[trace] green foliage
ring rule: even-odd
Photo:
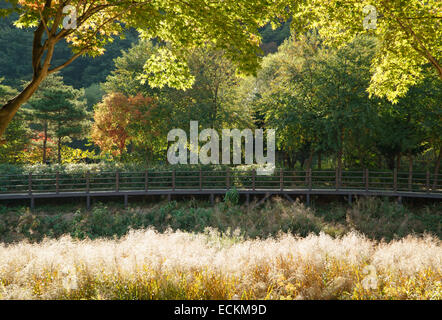
[[[94,159],[100,159],[96,154],[94,151],[84,150],[72,148],[68,146],[62,146],[61,149],[61,154],[62,164],[69,164],[86,162],[86,161]]]
[[[202,127],[213,127],[220,129],[226,126],[242,128],[252,126],[250,113],[244,111],[244,106],[237,98],[240,79],[236,74],[236,69],[232,61],[227,58],[224,51],[212,49],[210,46],[191,50],[186,57],[186,62],[190,69],[191,76],[195,80],[192,86],[185,91],[168,88],[158,89],[151,86],[147,83],[142,84],[138,79],[143,76],[145,61],[151,58],[158,49],[151,42],[141,41],[130,49],[124,52],[121,57],[115,60],[116,67],[103,85],[104,90],[108,93],[115,92],[120,92],[128,96],[134,96],[138,94],[153,97],[157,97],[158,101],[165,113],[169,114],[167,126],[162,126],[166,132],[174,128],[182,128],[187,131],[190,120],[198,120]]]
[[[88,108],[92,111],[92,107],[102,100],[103,96],[104,96],[104,92],[101,88],[100,84],[95,83],[90,86],[84,89],[84,93],[87,103]]]
[[[250,238],[274,236],[281,232],[287,232],[303,236],[323,232],[334,237],[339,237],[353,230],[358,231],[370,238],[389,240],[405,237],[410,234],[423,234],[430,233],[442,238],[440,215],[442,210],[439,204],[420,207],[403,206],[381,199],[357,200],[350,208],[341,204],[319,205],[309,209],[300,203],[291,204],[280,199],[269,201],[263,206],[257,208],[253,202],[251,208],[235,204],[237,197],[233,196],[233,200],[227,204],[219,201],[213,208],[206,203],[193,200],[186,202],[162,202],[154,205],[142,206],[135,205],[125,210],[120,205],[95,203],[90,212],[76,205],[38,207],[36,213],[31,213],[28,208],[0,207],[0,240],[4,242],[16,241],[25,238],[36,242],[46,237],[57,238],[67,233],[76,238],[120,238],[133,229],[141,229],[152,227],[161,232],[171,229],[198,233],[207,231],[207,228],[214,228],[230,236]]]
[[[61,163],[62,159],[61,154],[62,143],[71,141],[74,138],[81,138],[84,134],[88,125],[88,119],[89,115],[86,109],[86,103],[84,100],[84,91],[75,89],[64,84],[62,76],[50,75],[45,80],[38,91],[30,101],[26,109],[27,117],[31,127],[38,132],[43,132],[43,149],[45,149],[47,142],[50,138],[57,142],[57,162]]]
[[[239,194],[236,188],[234,187],[227,191],[225,195],[224,200],[227,205],[232,206],[238,205],[239,199]]]
[[[147,39],[156,39],[160,42],[166,42],[172,44],[167,55],[164,48],[158,51],[163,58],[151,60],[153,66],[158,66],[157,71],[166,72],[168,77],[163,79],[171,85],[176,85],[180,87],[190,79],[183,78],[187,72],[185,67],[176,68],[177,64],[169,62],[173,60],[180,60],[182,56],[181,49],[194,47],[210,41],[219,49],[225,49],[231,59],[236,62],[240,70],[249,73],[255,71],[258,65],[259,42],[258,38],[259,28],[265,25],[274,15],[276,7],[263,9],[268,3],[264,1],[257,1],[242,3],[235,1],[225,1],[215,6],[209,6],[203,1],[194,1],[191,6],[174,2],[117,1],[109,3],[102,1],[95,3],[90,7],[77,6],[77,29],[70,31],[58,31],[62,21],[56,19],[58,13],[64,5],[54,3],[40,4],[41,9],[31,1],[23,1],[19,7],[15,1],[9,1],[20,15],[14,23],[17,27],[23,28],[38,26],[41,22],[41,14],[38,10],[43,10],[46,26],[55,32],[51,35],[56,35],[58,41],[64,38],[75,53],[79,52],[93,56],[101,55],[106,45],[113,42],[115,36],[123,33],[123,25],[127,28],[133,27],[139,29],[143,37]],[[75,6],[79,1],[69,3]],[[60,22],[60,25],[53,26],[55,22]],[[99,23],[105,18],[106,23]],[[154,81],[150,84],[160,85]],[[238,24],[242,24],[242,28],[238,28]],[[147,74],[153,71],[148,69]]]
[[[283,23],[279,26],[272,26],[272,24],[269,24],[261,30],[262,42],[264,43],[260,46],[266,54],[272,53],[276,52],[278,47],[288,38],[290,37],[290,30],[291,18],[289,20]]]
[[[32,79],[32,68],[31,63],[25,63],[25,61],[31,61],[32,51],[33,33],[31,29],[19,29],[14,26],[13,22],[18,16],[12,15],[6,18],[0,19],[0,46],[2,49],[0,52],[0,76],[5,78],[5,84],[18,88],[21,86],[23,80],[28,81]],[[60,72],[63,77],[66,84],[78,88],[87,88],[101,82],[105,81],[106,77],[114,66],[113,60],[121,54],[121,50],[127,49],[138,40],[138,33],[134,30],[127,30],[124,35],[124,38],[116,38],[113,42],[106,45],[106,54],[95,58],[87,57],[83,57],[75,61]],[[63,40],[56,49],[53,61],[55,66],[63,63],[71,57],[72,51]]]
[[[395,103],[408,92],[409,88],[421,82],[424,77],[424,72],[429,65],[435,74],[442,80],[442,68],[440,63],[442,56],[442,49],[440,21],[441,2],[437,0],[425,1],[416,0],[404,1],[385,1],[373,3],[369,0],[352,0],[343,2],[339,0],[328,1],[316,0],[308,0],[300,3],[292,4],[293,26],[297,34],[302,34],[306,31],[313,28],[317,29],[327,45],[341,46],[354,40],[357,35],[367,33],[374,35],[378,39],[378,44],[375,54],[372,59],[370,93],[382,97],[386,97]],[[364,12],[364,8],[368,5],[374,6],[377,19],[373,29],[364,30],[364,21],[370,12]]]
[[[129,96],[134,96],[140,93],[146,96],[153,96],[158,94],[160,90],[151,88],[147,83],[141,84],[140,78],[143,73],[144,66],[147,60],[153,53],[155,47],[151,41],[144,41],[142,40],[133,44],[132,47],[127,50],[121,52],[121,56],[117,57],[114,61],[115,66],[113,70],[111,70],[109,75],[106,80],[102,85],[102,87],[106,93],[119,92]]]
[[[19,112],[11,123],[6,132],[4,137],[7,143],[1,144],[0,142],[0,163],[20,163],[24,150],[29,145],[31,136],[26,124],[23,112]],[[4,78],[0,78],[0,104],[6,103],[8,100],[13,98],[18,92],[9,86],[2,84]]]
[[[290,168],[298,159],[306,168],[310,167],[313,155],[331,156],[337,159],[336,167],[343,161],[349,168],[380,167],[379,158],[385,159],[390,170],[396,166],[394,161],[402,155],[420,155],[426,148],[439,150],[440,138],[432,139],[439,134],[440,126],[432,122],[432,129],[422,125],[431,119],[439,119],[440,86],[436,77],[427,73],[424,84],[412,87],[406,97],[401,99],[394,105],[384,99],[372,97],[366,92],[370,79],[370,63],[376,51],[376,42],[372,37],[362,36],[338,49],[325,48],[317,35],[310,33],[306,40],[300,41],[291,38],[280,47],[277,53],[265,57],[263,67],[255,81],[255,94],[248,102],[260,116],[266,127],[277,128],[277,141],[279,149],[288,155]],[[246,84],[243,89],[249,91],[251,84]],[[426,101],[421,104],[415,101]]]
[[[154,88],[163,88],[165,86],[178,89],[185,90],[191,87],[194,82],[194,78],[191,73],[184,57],[176,55],[173,51],[166,47],[158,47],[146,62],[144,66],[144,73],[136,80],[140,80],[141,84],[149,83],[150,86]]]
[[[204,1],[192,3],[192,8],[167,2],[151,3],[120,1],[112,8],[103,8],[102,16],[124,13],[118,19],[127,29],[114,20],[97,34],[91,34],[99,15],[93,16],[83,27],[65,36],[72,49],[63,42],[57,44],[51,65],[58,66],[68,59],[73,49],[93,56],[102,54],[106,48],[108,54],[91,62],[90,58],[82,57],[61,71],[65,82],[86,87],[84,92],[89,110],[102,100],[104,93],[121,93],[128,97],[142,96],[155,98],[158,108],[145,110],[126,126],[131,135],[117,160],[151,166],[165,161],[167,148],[166,133],[173,128],[187,129],[190,120],[198,120],[202,128],[276,128],[279,157],[284,166],[309,168],[322,160],[326,165],[351,168],[392,168],[400,164],[401,157],[417,158],[420,169],[433,166],[439,168],[441,145],[440,106],[441,94],[440,77],[426,66],[429,56],[421,57],[425,47],[439,62],[440,52],[434,20],[429,21],[440,5],[433,1],[423,4],[413,1],[402,6],[398,2],[377,4],[378,15],[377,30],[363,31],[363,10],[368,1],[345,3],[310,0],[305,2],[281,3],[228,1],[211,8],[205,7]],[[31,76],[33,70],[24,69],[22,61],[30,60],[33,33],[30,28],[19,30],[12,25],[14,21],[25,27],[37,24],[42,19],[31,2],[25,1],[23,6],[0,22],[4,32],[0,37],[5,49],[0,54],[0,69],[6,71],[7,83],[17,88],[21,79]],[[26,124],[19,111],[7,134],[7,144],[1,146],[0,162],[40,162],[42,139],[37,139],[29,148]],[[58,128],[49,126],[47,143],[51,153],[60,137],[69,156],[75,163],[89,157],[83,133],[62,131],[77,129],[82,126],[70,126],[67,120],[82,117],[73,111],[68,119],[59,115]],[[278,51],[264,58],[262,68],[256,77],[241,78],[238,74],[254,70],[261,59],[258,34],[254,31],[260,32],[265,53]],[[420,19],[407,19],[406,24],[423,40],[422,45],[400,26],[404,17],[419,15]],[[382,96],[387,96],[395,105],[365,92],[370,85]],[[43,131],[44,123],[35,119],[29,126],[35,131]],[[50,29],[56,9],[44,11]],[[298,32],[288,41],[290,23]],[[110,159],[117,157],[102,151],[100,157]],[[131,26],[139,28],[143,37],[138,38],[138,34]],[[243,32],[236,27],[246,21]],[[158,15],[158,7],[164,11],[164,15]],[[49,116],[48,110],[44,109],[42,115]],[[277,15],[280,19],[267,23]],[[84,48],[85,42],[89,41],[90,47]],[[99,84],[107,76],[105,83]]]

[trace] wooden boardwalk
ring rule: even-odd
[[[84,198],[89,209],[92,197],[122,197],[126,206],[129,196],[168,196],[169,200],[174,195],[190,196],[203,195],[209,196],[213,203],[215,195],[222,195],[234,188],[249,201],[251,196],[265,195],[261,202],[273,195],[280,195],[292,201],[294,196],[305,196],[308,204],[312,195],[328,195],[345,196],[351,203],[353,196],[382,196],[402,198],[419,198],[442,199],[441,174],[432,174],[428,172],[371,171],[367,170],[338,172],[338,170],[302,171],[276,170],[272,176],[258,176],[255,171],[240,171],[227,169],[210,171],[174,171],[116,172],[86,173],[78,174],[59,173],[31,175],[9,175],[0,177],[0,200],[6,200],[29,199],[32,210],[35,205],[35,199]]]

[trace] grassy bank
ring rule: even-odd
[[[264,206],[252,208],[238,205],[237,194],[231,193],[213,207],[204,202],[195,201],[167,202],[148,205],[138,205],[125,209],[115,204],[96,204],[90,212],[72,205],[39,207],[33,214],[26,208],[0,206],[0,299],[442,299],[441,206],[436,204],[414,208],[378,199],[366,199],[355,202],[352,206],[336,203],[308,208],[298,202],[294,204],[278,199],[267,202]]]
[[[344,235],[354,230],[374,240],[388,240],[397,239],[410,235],[422,235],[428,233],[441,240],[442,236],[441,226],[442,208],[440,204],[416,207],[404,206],[381,199],[362,199],[356,202],[350,207],[344,204],[334,203],[308,208],[298,202],[293,204],[280,199],[269,201],[263,206],[252,208],[238,205],[238,200],[235,194],[228,194],[225,200],[217,203],[214,207],[205,202],[196,201],[164,202],[147,205],[133,204],[127,210],[116,204],[95,204],[89,213],[84,207],[77,207],[73,205],[57,206],[38,206],[36,211],[32,213],[26,207],[0,207],[0,242],[9,243],[23,240],[40,241],[45,237],[55,238],[68,234],[78,239],[104,237],[111,238],[124,236],[131,229],[141,229],[152,227],[161,232],[168,229],[192,232],[203,232],[208,226],[228,234],[235,230],[248,239],[259,237],[263,238],[276,235],[281,232],[302,236],[323,232],[334,237]]]

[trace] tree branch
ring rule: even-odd
[[[48,74],[51,74],[56,72],[66,67],[76,60],[79,57],[87,51],[88,47],[84,48],[79,52],[71,57],[71,58],[64,63],[54,68],[48,70]]]
[[[41,21],[45,29],[48,36],[48,37],[50,36],[50,32],[44,17],[40,9],[38,9],[39,14],[41,19]]]
[[[411,36],[417,43],[420,48],[419,50],[416,45],[411,45],[415,50],[428,60],[436,69],[440,78],[442,79],[442,68],[440,64],[436,59],[430,52],[419,35],[416,34],[413,29],[408,23],[401,21],[400,17],[394,14],[394,13],[384,0],[383,4],[388,11],[389,11],[393,18],[399,25],[405,33]]]

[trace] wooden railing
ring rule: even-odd
[[[297,171],[277,169],[271,176],[258,176],[255,171],[240,171],[227,169],[222,171],[204,171],[200,170],[192,171],[157,171],[151,170],[143,172],[109,172],[73,174],[62,173],[18,175],[0,175],[0,195],[17,194],[25,194],[29,195],[46,193],[57,194],[79,192],[85,193],[98,192],[112,192],[166,190],[172,191],[187,190],[201,191],[237,189],[250,191],[265,190],[285,191],[290,190],[354,190],[367,191],[372,190],[394,192],[408,192],[442,194],[442,174],[435,174],[428,172],[373,171],[368,169],[357,171],[320,170]]]

